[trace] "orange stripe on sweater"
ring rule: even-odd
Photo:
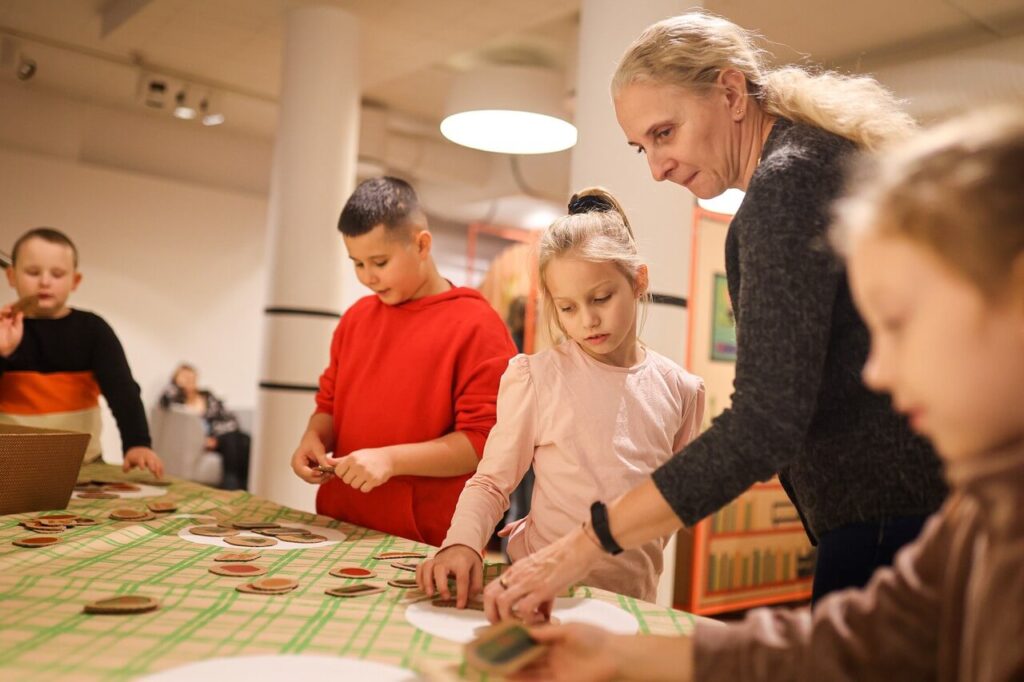
[[[25,415],[32,414],[44,414],[82,410],[98,406],[100,390],[92,371],[45,373],[22,371],[13,371],[0,374],[0,412]]]

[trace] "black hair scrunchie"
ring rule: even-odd
[[[583,196],[573,195],[568,204],[568,211],[569,215],[593,212],[604,212],[615,211],[614,206],[606,199],[600,196],[590,195]]]

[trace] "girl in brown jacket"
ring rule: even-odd
[[[836,243],[847,258],[853,294],[873,338],[863,380],[874,390],[888,393],[916,430],[930,438],[942,456],[952,495],[929,521],[920,537],[897,555],[894,567],[878,569],[866,588],[840,591],[821,600],[814,611],[754,610],[742,622],[725,626],[698,625],[692,637],[616,636],[596,628],[574,625],[538,628],[533,635],[551,646],[547,657],[531,674],[541,679],[750,680],[938,680],[988,682],[1024,680],[1024,111],[1020,107],[971,116],[935,129],[886,154],[861,172],[852,192],[839,205]]]

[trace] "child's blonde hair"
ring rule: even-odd
[[[841,253],[845,252],[852,232],[870,229],[879,234],[903,237],[927,247],[980,288],[989,299],[998,299],[1006,290],[1007,281],[1024,250],[1024,111],[1020,106],[985,110],[950,121],[918,136],[876,159],[862,159],[846,196],[836,204],[837,219],[832,234],[833,243]]]
[[[640,270],[643,265],[630,224],[620,203],[611,193],[601,187],[590,187],[573,194],[568,204],[568,214],[555,220],[543,234],[539,246],[539,283],[543,298],[543,315],[553,339],[567,334],[558,318],[550,290],[546,282],[546,270],[554,258],[569,256],[596,263],[613,263],[626,278],[634,292],[637,288]],[[638,331],[642,328],[650,295],[644,290],[637,303],[642,306]]]
[[[874,79],[866,76],[851,77],[828,71],[816,74],[795,65],[772,70],[766,66],[767,52],[755,46],[758,35],[707,11],[693,11],[661,21],[647,28],[628,49],[618,64],[611,86],[613,97],[631,83],[647,81],[674,85],[698,92],[712,88],[723,70],[734,69],[743,74],[747,82],[748,94],[754,97],[766,113],[821,128],[850,140],[863,149],[874,150],[891,140],[903,138],[916,127],[913,118],[902,110],[898,100]]]

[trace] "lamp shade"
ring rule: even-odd
[[[516,154],[537,154],[559,151],[575,146],[577,139],[577,129],[564,118],[561,105],[562,95],[561,78],[557,72],[545,68],[517,66],[489,66],[456,75],[447,100],[446,115],[440,126],[443,136],[457,144],[489,152]]]

